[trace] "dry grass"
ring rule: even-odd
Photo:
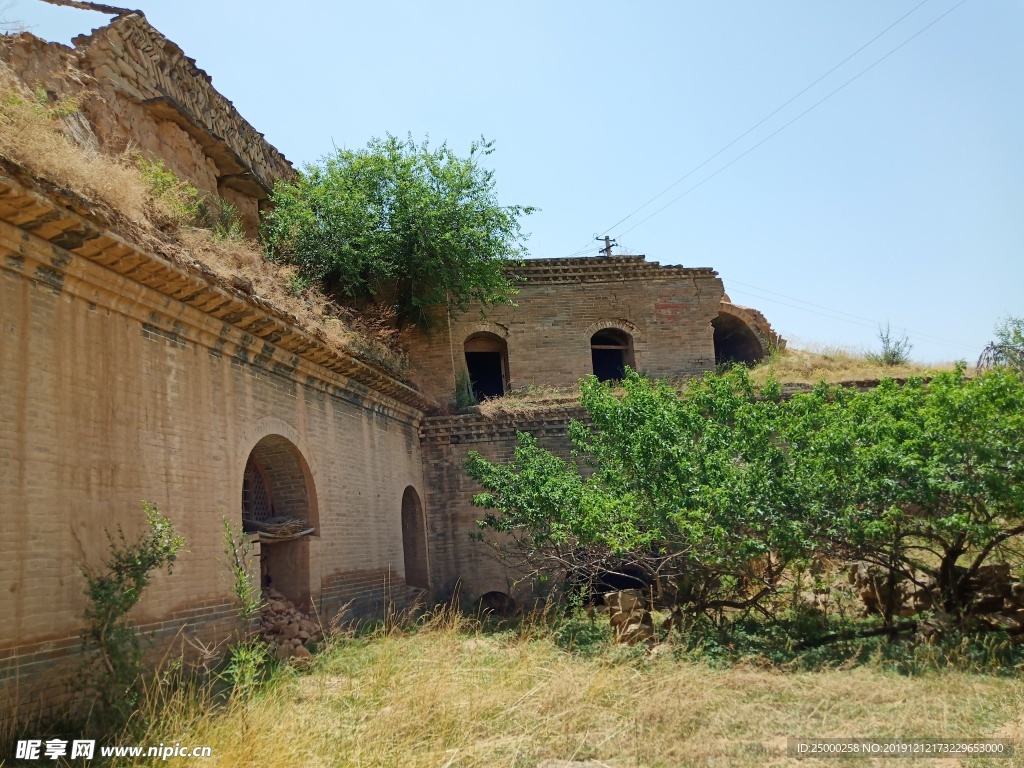
[[[73,102],[46,104],[45,94],[33,94],[17,79],[6,64],[0,63],[0,155],[30,170],[33,174],[61,187],[72,190],[88,200],[117,213],[132,224],[145,227],[151,224],[150,195],[146,185],[136,170],[121,158],[113,158],[92,147],[84,146],[68,139],[65,132],[77,123],[80,127],[84,121]]]
[[[911,362],[905,365],[884,366],[870,360],[865,353],[838,346],[814,346],[803,349],[788,348],[774,353],[752,369],[752,378],[761,384],[774,377],[782,383],[816,384],[820,382],[835,383],[927,375],[942,370],[952,369],[955,363],[923,364]]]
[[[391,343],[394,334],[347,313],[314,289],[293,290],[293,270],[267,261],[257,241],[216,238],[211,231],[184,225],[165,199],[155,196],[137,167],[131,151],[114,157],[95,148],[90,129],[73,101],[48,102],[44,93],[36,94],[27,89],[4,63],[0,63],[0,157],[29,172],[30,176],[63,190],[69,190],[84,201],[87,211],[133,243],[183,264],[199,261],[229,282],[235,275],[252,282],[253,292],[299,320],[301,326],[337,348],[345,350],[401,376],[407,368],[407,357]]]
[[[751,369],[750,376],[758,385],[774,378],[785,384],[815,384],[820,382],[835,383],[878,380],[885,378],[905,378],[913,376],[925,376],[955,367],[953,362],[934,364],[910,363],[898,366],[884,366],[870,360],[865,353],[842,347],[819,346],[802,349],[787,349],[773,353]],[[532,386],[514,390],[501,397],[487,399],[478,406],[479,413],[490,419],[505,417],[533,417],[548,411],[571,407],[579,404],[579,387]],[[684,377],[667,381],[681,391],[687,386],[688,378]]]
[[[317,658],[312,671],[285,676],[253,700],[216,711],[196,701],[165,715],[148,737],[149,742],[211,745],[214,754],[204,765],[413,766],[538,766],[549,760],[592,760],[607,766],[750,766],[798,764],[786,755],[786,737],[971,738],[1020,736],[1024,682],[1017,678],[946,672],[907,677],[868,666],[812,672],[790,672],[746,666],[721,669],[624,648],[590,658],[565,653],[541,630],[532,637],[482,633],[476,623],[448,614],[429,622],[413,634],[394,630],[367,637],[346,637]],[[865,760],[802,761],[809,765],[867,765]]]
[[[531,385],[525,388],[513,390],[501,397],[485,399],[478,407],[480,413],[487,418],[492,419],[506,416],[527,418],[539,415],[544,412],[578,405],[580,393],[578,386],[568,387],[558,387],[542,385]]]

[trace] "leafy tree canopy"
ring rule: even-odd
[[[372,139],[363,150],[342,149],[305,168],[292,183],[279,183],[273,192],[273,208],[264,221],[264,238],[272,258],[296,265],[303,281],[316,281],[342,299],[373,303],[396,313],[399,325],[409,321],[428,326],[431,307],[448,304],[465,312],[470,303],[508,303],[515,289],[506,268],[526,255],[519,219],[535,210],[524,206],[501,206],[496,199],[494,173],[480,165],[483,157],[493,152],[493,142],[482,140],[472,143],[468,157],[460,158],[444,143],[438,149],[388,135],[386,139]]]
[[[683,395],[628,371],[621,394],[591,378],[582,385],[582,399],[590,423],[573,423],[569,433],[582,466],[554,455],[523,433],[512,462],[497,465],[471,452],[466,469],[486,489],[474,501],[489,510],[480,527],[503,534],[493,541],[514,556],[519,570],[556,572],[585,582],[609,567],[645,572],[649,583],[670,582],[673,599],[696,611],[753,605],[776,589],[787,566],[832,557],[867,559],[899,579],[935,585],[943,609],[953,616],[968,613],[968,588],[984,565],[1024,536],[1024,379],[1012,369],[1000,368],[968,378],[962,366],[926,381],[916,378],[902,385],[890,379],[865,392],[824,385],[784,400],[776,383],[757,391],[741,369],[693,382]]]

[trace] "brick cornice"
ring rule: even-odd
[[[291,354],[289,362],[312,364],[308,371],[320,368],[341,377],[340,386],[360,401],[377,401],[378,405],[416,419],[434,405],[415,389],[376,366],[300,328],[297,319],[262,298],[243,294],[200,263],[180,264],[137,247],[105,227],[64,206],[87,212],[89,205],[68,192],[59,192],[62,206],[40,190],[33,190],[5,175],[0,175],[0,220],[22,231],[22,241],[37,237],[51,245],[53,254],[49,264],[39,264],[33,274],[38,281],[60,284],[73,254],[196,310],[214,321],[217,329],[231,329],[234,345],[251,351],[252,358],[271,358],[275,349]],[[324,383],[333,388],[339,387],[339,378],[325,375]],[[173,337],[175,329],[164,332]],[[209,327],[202,330],[209,337]]]
[[[536,435],[542,435],[550,433],[563,434],[572,420],[587,421],[587,413],[581,405],[571,405],[562,407],[544,409],[527,414],[517,414],[511,413],[490,417],[474,412],[464,414],[428,417],[421,422],[420,437],[425,443],[434,445],[485,442],[512,437],[517,432],[529,432]]]
[[[529,259],[510,271],[518,277],[529,283],[561,283],[642,281],[688,278],[717,278],[717,271],[708,267],[661,266],[658,262],[647,262],[645,256],[614,256],[610,257],[585,257]]]

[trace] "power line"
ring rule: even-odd
[[[799,299],[792,300],[827,309],[827,313],[801,306],[747,291],[731,289],[727,291],[730,296],[734,293],[753,297],[763,301],[767,301],[807,312],[834,320],[845,322],[862,327],[876,329],[880,328],[883,324],[876,321],[807,302]],[[976,352],[976,349],[968,345],[921,333],[905,327],[897,328],[912,337],[950,347]],[[840,317],[830,312],[832,312],[850,317]],[[756,288],[760,291],[764,289]],[[764,291],[770,293],[774,292]]]
[[[872,38],[866,43],[770,113],[705,160],[626,216],[609,227],[600,234],[606,234],[615,227],[622,223],[659,198],[742,139],[853,58],[929,1],[923,0],[909,11]],[[590,247],[589,243],[576,251],[569,257],[579,255]]]
[[[684,192],[631,227],[619,233],[619,237],[630,232],[660,213],[756,149],[781,132],[881,63],[967,1],[961,0],[958,3],[910,37],[904,41],[847,81],[776,130],[704,179],[691,187]]]
[[[698,170],[742,139],[845,64],[930,0],[923,0],[920,3],[876,35],[870,40],[774,110],[737,137],[635,210],[606,229],[601,234],[605,234],[624,222],[675,187]]]

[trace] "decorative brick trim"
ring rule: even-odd
[[[197,340],[216,354],[224,354],[225,336],[231,339],[238,359],[271,367],[283,365],[292,374],[301,359],[342,377],[341,387],[335,376],[316,376],[334,388],[347,390],[363,404],[367,401],[414,417],[434,405],[415,390],[380,368],[344,350],[334,349],[314,334],[299,328],[298,319],[259,297],[243,294],[198,262],[181,266],[164,257],[140,250],[103,226],[68,209],[6,176],[0,175],[0,220],[20,229],[24,238],[37,237],[50,243],[54,255],[50,264],[35,265],[34,278],[58,291],[63,290],[65,271],[76,255],[199,311],[219,324],[217,331],[193,326]],[[152,338],[160,338],[182,347],[184,327],[179,319],[166,318],[171,331],[159,327],[158,318],[147,318],[150,327],[143,329]],[[66,191],[54,196],[82,211],[89,211],[88,202]],[[294,354],[292,359],[273,363],[280,349]],[[8,256],[2,267],[17,268],[16,261],[26,256]]]
[[[513,274],[527,282],[540,283],[616,282],[639,280],[645,281],[675,279],[692,276],[715,277],[719,273],[708,267],[661,266],[658,262],[646,262],[646,256],[636,256],[588,257],[529,259],[512,270]]]

